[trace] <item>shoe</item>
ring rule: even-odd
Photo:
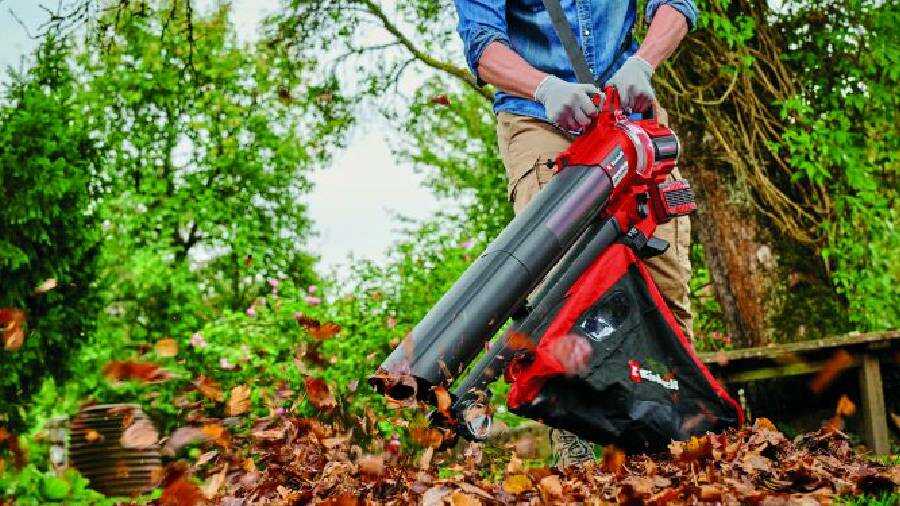
[[[586,462],[594,459],[593,444],[566,430],[551,428],[549,432],[550,444],[552,455],[556,462],[556,468],[561,469],[574,465],[582,464]]]

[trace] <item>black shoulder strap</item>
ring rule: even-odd
[[[565,16],[564,12],[559,0],[542,0],[555,30],[567,54],[574,69],[576,77],[580,83],[587,84],[595,84],[594,79],[583,53],[578,43],[575,35]]]

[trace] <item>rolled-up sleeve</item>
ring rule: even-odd
[[[651,22],[659,7],[667,5],[673,8],[686,17],[690,30],[694,27],[696,23],[698,12],[696,5],[692,0],[648,0],[645,13],[648,24]]]
[[[492,42],[497,41],[510,46],[509,38],[507,33],[506,12],[506,0],[455,0],[457,10],[459,18],[458,32],[462,39],[467,62],[469,67],[479,82],[483,84],[478,74],[478,63],[486,47]]]

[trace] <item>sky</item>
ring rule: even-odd
[[[438,202],[428,189],[422,186],[422,176],[414,173],[411,166],[396,162],[388,146],[388,136],[395,134],[382,122],[373,119],[354,128],[346,149],[337,155],[331,167],[317,172],[312,178],[315,188],[306,200],[310,217],[316,225],[318,236],[312,239],[310,245],[313,251],[321,256],[320,268],[325,272],[335,272],[340,279],[347,276],[350,256],[383,262],[387,248],[394,241],[399,225],[395,217],[399,215],[415,218],[426,218],[438,210]],[[32,51],[36,44],[16,17],[33,33],[45,18],[45,12],[40,9],[39,4],[55,5],[56,0],[0,0],[0,31],[4,39],[0,47],[0,68],[20,68],[22,57]],[[277,7],[278,0],[232,0],[233,20],[242,41],[252,41],[260,21]]]

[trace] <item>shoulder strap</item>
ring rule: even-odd
[[[559,0],[542,0],[544,6],[548,13],[554,29],[562,43],[565,50],[574,69],[577,80],[581,83],[586,84],[595,84],[593,77],[583,53],[578,43],[575,35],[565,16],[564,12]]]

